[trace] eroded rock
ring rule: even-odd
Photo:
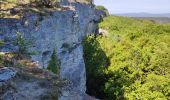
[[[67,85],[67,80],[62,80],[58,77],[59,76],[48,71],[37,68],[15,68],[16,71],[17,69],[17,74],[15,74],[15,78],[13,78],[7,81],[0,85],[0,100],[53,100],[51,99],[57,100],[57,99],[61,93],[61,89],[62,87]],[[7,74],[7,72],[12,73],[9,71],[4,72]]]
[[[5,82],[13,78],[14,76],[15,78],[16,72],[17,71],[12,68],[8,67],[3,67],[5,68],[1,68],[0,71],[0,82]]]

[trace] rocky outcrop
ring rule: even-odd
[[[60,74],[61,77],[67,79],[71,82],[69,86],[63,89],[63,95],[59,98],[62,100],[79,100],[83,99],[83,95],[85,94],[86,88],[85,84],[86,82],[86,77],[85,66],[83,56],[83,48],[81,44],[81,41],[84,36],[90,33],[95,33],[97,29],[97,25],[100,20],[100,16],[96,12],[94,5],[76,2],[70,3],[66,1],[62,1],[61,4],[65,6],[74,8],[75,9],[55,10],[50,11],[44,15],[36,13],[24,13],[23,18],[18,20],[16,19],[0,19],[0,25],[2,26],[0,29],[1,34],[0,39],[6,42],[6,44],[0,47],[0,51],[13,51],[17,50],[17,46],[12,44],[12,40],[15,40],[16,32],[24,33],[24,37],[31,42],[31,46],[29,47],[29,51],[36,54],[32,56],[32,60],[37,61],[42,68],[46,68],[49,62],[52,53],[54,49],[57,51],[57,57],[61,59]]]
[[[6,68],[0,69],[0,80],[1,78],[0,85],[0,100],[53,100],[51,99],[57,100],[58,96],[59,97],[61,90],[62,87],[68,84],[69,83],[65,80],[61,80],[57,75],[45,70],[34,67],[20,68],[21,67],[17,68],[16,67],[14,68]]]
[[[14,76],[15,78],[16,72],[13,68],[9,68],[5,67],[4,68],[0,68],[0,84],[9,80],[13,78]]]

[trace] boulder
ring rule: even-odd
[[[0,71],[0,82],[5,82],[13,78],[13,76],[14,78],[16,74],[16,70],[12,69],[14,68],[5,67],[3,68],[1,68]]]

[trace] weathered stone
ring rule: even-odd
[[[5,67],[3,68],[1,68],[0,71],[0,82],[5,82],[13,78],[14,76],[15,78],[16,72],[13,68]]]
[[[60,92],[62,87],[66,85],[67,85],[67,81],[62,80],[55,74],[45,70],[34,67],[28,68],[21,68],[19,67],[14,69],[17,71],[16,77],[9,80],[5,82],[2,82],[2,84],[0,84],[0,100],[51,100],[55,98],[55,100],[57,100],[57,99],[61,92]],[[37,70],[39,70],[38,72],[37,74]],[[36,72],[35,70],[36,68]]]
[[[108,31],[101,28],[99,30],[99,35],[108,36],[109,32],[108,34]]]

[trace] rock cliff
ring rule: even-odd
[[[5,45],[0,47],[0,52],[9,52],[17,50],[17,46],[13,45],[12,42],[16,37],[16,32],[23,33],[25,38],[31,42],[31,46],[29,48],[29,52],[35,52],[35,55],[32,55],[32,60],[37,61],[41,68],[46,68],[50,60],[50,57],[54,49],[57,51],[57,55],[61,61],[60,71],[60,75],[62,78],[70,80],[70,85],[63,89],[63,92],[59,99],[62,100],[82,100],[86,90],[86,77],[85,66],[83,56],[83,49],[81,43],[82,38],[86,35],[90,33],[95,33],[97,29],[97,25],[100,20],[100,15],[97,14],[95,7],[92,3],[88,4],[86,3],[74,2],[70,3],[66,0],[60,2],[61,7],[62,6],[66,8],[63,10],[53,10],[44,15],[36,13],[29,12],[25,12],[21,19],[1,18],[0,21],[0,40],[5,41]]]

